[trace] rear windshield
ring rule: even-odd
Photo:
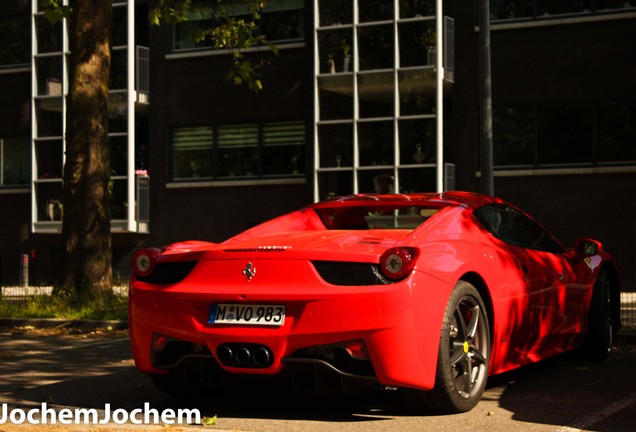
[[[419,226],[440,210],[440,208],[425,207],[417,206],[395,206],[380,205],[376,206],[363,206],[343,207],[325,208],[315,209],[327,229],[332,230],[357,230],[380,229],[401,229],[412,230]]]

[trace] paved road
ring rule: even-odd
[[[218,415],[217,425],[208,429],[263,432],[272,431],[320,431],[365,432],[407,430],[453,431],[460,430],[497,432],[505,431],[571,432],[584,431],[613,432],[632,432],[636,423],[636,346],[622,343],[609,361],[601,363],[580,362],[573,359],[561,358],[530,367],[492,380],[483,400],[472,412],[449,416],[424,415],[407,411],[396,392],[377,392],[355,399],[341,398],[333,399],[290,396],[286,391],[263,384],[251,393],[240,387],[219,399],[177,401],[156,390],[148,379],[135,371],[125,335],[109,338],[14,335],[0,332],[0,400],[11,408],[19,407],[25,410],[41,406],[42,401],[55,409],[72,408],[94,408],[102,412],[106,404],[130,411],[148,402],[156,409],[198,408],[204,416]],[[111,425],[100,430],[130,430],[134,425]],[[0,430],[24,429],[0,424]],[[199,426],[166,429],[202,430]],[[146,430],[166,430],[158,426],[140,427]],[[88,430],[81,427],[64,427],[60,430]]]

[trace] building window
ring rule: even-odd
[[[257,34],[265,37],[268,42],[280,43],[304,39],[304,0],[273,0],[267,2],[260,14],[260,18],[257,22]],[[214,17],[213,10],[203,2],[199,2],[193,6],[187,20],[174,26],[172,51],[180,51],[202,49],[210,49],[213,44],[209,39],[198,40],[200,33],[204,30],[212,28],[218,25],[218,20]],[[250,14],[250,6],[246,3],[225,5],[229,16],[249,18]],[[221,2],[215,2],[216,6]]]
[[[62,199],[63,167],[66,144],[65,118],[67,111],[66,95],[69,83],[67,58],[69,47],[65,29],[69,24],[67,17],[54,23],[49,22],[43,8],[43,2],[33,0],[34,10],[30,20],[28,15],[23,27],[27,35],[33,34],[33,48],[30,38],[26,38],[26,64],[33,64],[33,112],[32,125],[33,155],[29,154],[29,173],[33,165],[32,191],[33,197],[33,228],[35,232],[60,232],[63,213]],[[137,147],[139,156],[143,154],[141,149],[143,144],[135,141],[137,135],[143,137],[142,127],[136,136],[134,124],[146,124],[143,120],[137,122],[139,111],[129,106],[129,88],[133,88],[133,83],[128,82],[128,71],[135,68],[135,64],[128,64],[128,54],[134,44],[128,37],[139,36],[140,32],[129,32],[128,20],[135,6],[133,1],[121,0],[113,3],[112,51],[108,107],[108,134],[110,146],[110,178],[108,189],[110,205],[111,227],[113,231],[140,231],[147,229],[133,223],[136,216],[142,213],[141,199],[130,192],[134,177],[138,183],[141,176],[134,176],[133,166],[141,167],[138,159],[129,165],[129,157]],[[142,54],[147,54],[147,50],[137,45],[137,100],[142,104],[147,103],[147,87],[142,86],[141,81],[147,74],[141,61]],[[0,38],[10,40],[1,33]]]
[[[596,113],[597,137],[596,141],[597,145],[596,159],[598,163],[612,163],[629,161],[636,162],[636,100],[629,103],[625,103],[617,101],[610,101],[600,104],[597,108]]]
[[[237,124],[197,127],[175,128],[172,132],[172,181],[254,179],[277,178],[303,176],[305,172],[305,155],[306,125],[301,122]]]
[[[593,14],[602,13],[613,13],[636,8],[636,4],[634,1],[616,0],[540,0],[524,1],[502,0],[490,0],[490,7],[491,18],[493,21],[510,20],[522,20],[549,19],[556,16]]]
[[[28,186],[31,179],[31,160],[30,141],[28,137],[17,137],[13,138],[0,138],[0,186]]]
[[[314,198],[320,200],[334,196],[356,193],[403,193],[436,189],[436,152],[437,104],[436,93],[437,77],[435,63],[437,55],[436,4],[434,0],[400,0],[391,2],[376,0],[318,0],[316,7],[317,62],[315,66],[316,80],[315,96],[318,109],[315,130],[317,153],[315,162],[316,178]],[[453,13],[449,5],[445,5],[444,13]]]
[[[15,16],[0,16],[0,39],[2,42],[0,45],[0,67],[9,67],[19,65],[26,65],[30,63],[31,47],[31,28],[29,15],[17,15]]]
[[[545,106],[495,107],[493,112],[494,165],[500,168],[543,168],[559,166],[590,166],[632,164],[636,163],[636,101],[607,101],[595,105],[589,104],[565,104]]]
[[[197,128],[182,128],[174,129],[172,135],[172,176],[174,180],[202,178],[213,178],[212,166],[213,152],[213,129],[209,127],[199,127]]]

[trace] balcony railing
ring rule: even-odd
[[[137,232],[140,233],[149,233],[150,206],[150,183],[149,176],[142,172],[137,172],[135,176],[136,178],[136,210]]]
[[[149,91],[150,87],[149,74],[149,47],[137,46],[136,49],[136,82],[137,100],[141,103],[149,103]]]

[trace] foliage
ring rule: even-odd
[[[258,35],[258,23],[261,18],[261,11],[265,4],[261,1],[250,1],[224,2],[218,0],[206,2],[206,12],[212,17],[215,24],[199,29],[194,36],[196,41],[210,40],[215,49],[225,49],[230,51],[232,56],[232,68],[226,78],[237,85],[246,84],[250,90],[257,92],[263,89],[259,69],[266,64],[263,60],[255,63],[246,59],[244,53],[244,49],[266,45],[266,36]],[[188,16],[194,12],[192,0],[160,0],[156,8],[152,9],[149,14],[149,21],[154,25],[166,24],[175,25],[187,20]],[[232,11],[233,4],[246,4],[250,11],[246,14],[237,14]],[[271,44],[267,45],[273,53],[278,54],[277,46]],[[202,4],[197,3],[197,7],[202,8]]]
[[[77,320],[82,319],[105,320],[127,320],[127,296],[110,293],[100,297],[85,297],[81,299],[62,296],[52,296],[42,295],[30,296],[23,300],[7,300],[0,301],[0,316],[14,318],[52,318]]]
[[[39,8],[43,11],[46,18],[49,22],[54,23],[60,21],[64,18],[68,18],[71,14],[71,10],[70,6],[61,4],[59,0],[39,0]]]

